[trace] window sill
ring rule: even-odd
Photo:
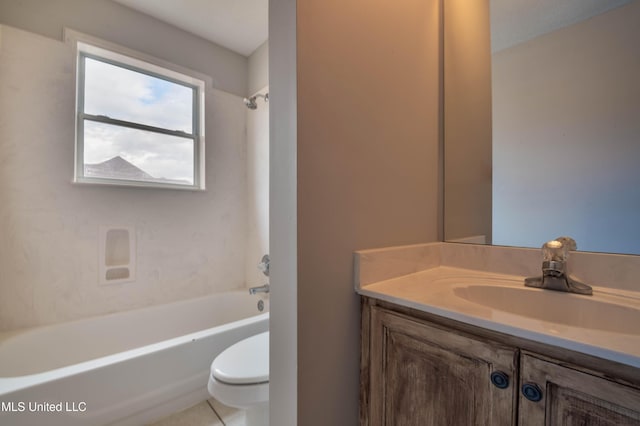
[[[135,188],[139,189],[143,188],[150,189],[168,189],[184,191],[201,192],[205,192],[206,188],[204,184],[200,186],[196,185],[185,185],[162,183],[150,182],[132,181],[117,179],[106,179],[84,178],[77,178],[71,181],[72,185],[85,186],[100,186],[126,188]]]

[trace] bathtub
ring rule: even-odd
[[[32,426],[41,425],[140,425],[189,406],[207,398],[207,386],[210,364],[217,354],[232,344],[246,337],[268,330],[269,309],[259,312],[257,305],[261,297],[249,294],[245,291],[234,291],[168,304],[3,334],[0,338],[0,425]]]

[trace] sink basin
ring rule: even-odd
[[[467,301],[500,311],[547,322],[573,327],[625,334],[640,335],[640,309],[598,299],[592,297],[547,290],[489,285],[470,285],[453,288],[454,295]]]

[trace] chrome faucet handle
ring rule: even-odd
[[[252,295],[259,293],[269,293],[270,291],[270,286],[268,283],[261,286],[249,288],[249,293]]]
[[[542,247],[544,261],[566,261],[569,256],[569,252],[577,250],[577,245],[574,239],[565,236],[561,236],[553,240],[546,242]]]
[[[577,250],[577,245],[576,241],[572,238],[567,236],[562,236],[555,239],[555,241],[557,241],[561,242],[564,247],[566,247],[567,252],[568,251],[573,251]]]
[[[269,276],[270,268],[270,258],[268,254],[264,254],[260,262],[257,266],[258,270],[260,270],[264,275],[268,277]]]

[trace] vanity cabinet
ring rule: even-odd
[[[485,342],[435,327],[389,311],[374,308],[371,313],[370,354],[370,389],[368,405],[369,425],[374,426],[432,426],[447,424],[452,425],[489,425],[500,426],[513,424],[515,416],[514,405],[517,383],[516,377],[517,351],[511,348]]]
[[[609,380],[579,371],[544,359],[534,354],[521,354],[521,392],[519,400],[519,425],[530,426],[553,425],[592,425],[603,426],[640,425],[640,390]]]
[[[389,304],[364,297],[362,316],[361,386],[360,426],[503,425],[541,426],[546,425],[640,425],[640,373],[633,369],[624,371],[625,379],[619,380],[612,373],[618,364],[609,369],[606,361],[593,358],[585,359],[590,368],[574,364],[576,354],[568,350],[566,360],[560,356],[564,351],[534,343],[530,348],[526,340],[491,332],[484,334],[481,329],[448,320],[440,321],[438,317]],[[593,366],[602,364],[603,371],[592,371]],[[543,356],[531,351],[531,347],[537,349]],[[629,377],[639,379],[630,383]],[[557,358],[548,357],[549,352]]]

